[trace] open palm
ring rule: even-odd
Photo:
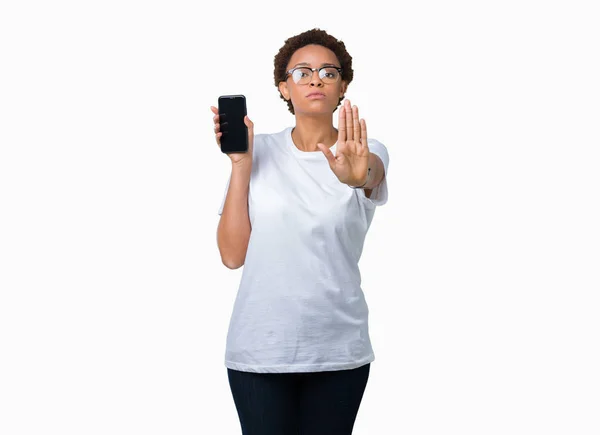
[[[359,121],[357,106],[352,107],[349,100],[346,100],[340,109],[338,128],[338,138],[335,157],[330,149],[320,142],[317,147],[323,152],[327,159],[330,167],[340,182],[353,186],[359,186],[365,183],[367,176],[369,157],[369,151],[367,139],[366,121],[363,119]]]

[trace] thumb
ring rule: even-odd
[[[244,122],[249,129],[253,129],[254,124],[253,123],[249,118],[250,117],[246,116],[244,118]]]
[[[335,164],[335,158],[333,154],[330,149],[323,144],[318,142],[317,146],[323,153],[327,159],[330,167],[333,169],[333,167]]]

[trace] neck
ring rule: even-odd
[[[292,131],[292,138],[296,147],[302,151],[308,152],[321,151],[317,147],[317,143],[322,143],[329,148],[337,142],[338,132],[333,126],[332,121],[332,115],[324,116],[304,116],[296,115],[296,125]]]

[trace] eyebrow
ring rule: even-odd
[[[324,63],[320,66],[332,66],[336,67],[338,66],[332,63]],[[302,62],[297,64],[294,66],[305,65],[310,66],[310,64],[306,62]]]

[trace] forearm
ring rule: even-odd
[[[230,182],[217,231],[217,242],[223,264],[232,270],[241,267],[244,263],[251,231],[251,228],[248,209],[248,197],[250,176],[252,167],[251,162],[239,165],[233,163]]]

